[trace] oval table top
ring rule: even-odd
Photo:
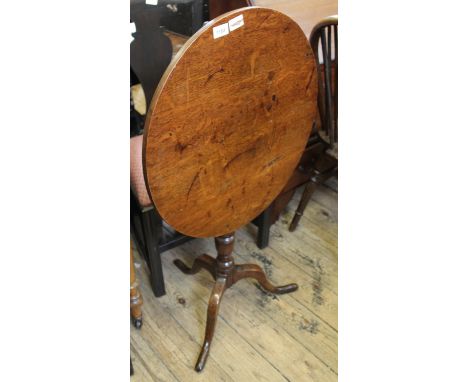
[[[255,7],[248,7],[229,12],[211,21],[190,38],[171,63],[162,78],[154,94],[146,121],[143,153],[146,182],[151,198],[162,218],[181,233],[195,237],[209,237],[227,234],[246,224],[262,212],[282,190],[300,159],[316,116],[317,79],[314,57],[306,37],[298,25],[286,15],[270,9]]]

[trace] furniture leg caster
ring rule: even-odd
[[[132,319],[134,327],[137,329],[141,329],[142,323],[143,323],[142,318],[135,318],[137,319]]]

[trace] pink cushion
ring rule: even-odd
[[[143,141],[143,137],[142,135],[136,136],[130,139],[130,181],[131,187],[141,207],[147,207],[152,205],[152,203],[146,187],[143,170],[142,153]]]

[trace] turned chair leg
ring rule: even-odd
[[[314,176],[307,184],[304,190],[300,201],[294,216],[289,227],[289,231],[292,232],[296,229],[299,222],[312,195],[315,191],[318,186],[333,176],[338,176],[338,169],[337,165],[331,169],[323,173]]]
[[[307,184],[303,192],[302,196],[291,223],[290,222],[289,231],[291,232],[295,231],[300,220],[311,197],[311,196],[316,189],[317,185],[314,181],[310,180]]]
[[[143,302],[141,294],[138,285],[135,274],[132,248],[130,245],[130,307],[131,315],[134,326],[138,329],[140,329],[142,325],[142,315],[141,306]]]
[[[267,209],[262,212],[258,219],[257,245],[258,249],[263,249],[267,247],[269,243],[270,227],[270,221],[272,205],[270,205]]]
[[[263,289],[271,293],[282,294],[292,292],[298,289],[297,284],[290,284],[282,286],[275,286],[270,283],[261,267],[255,264],[251,264],[235,265],[232,254],[234,243],[234,233],[215,238],[216,247],[218,254],[216,259],[205,254],[197,257],[191,268],[187,266],[180,260],[174,260],[175,265],[186,274],[194,274],[198,272],[202,269],[208,270],[215,280],[215,284],[208,305],[205,337],[195,368],[198,372],[202,371],[206,363],[210,348],[213,339],[220,303],[225,290],[243,278],[253,278],[257,280]]]

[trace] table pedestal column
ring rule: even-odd
[[[243,278],[252,278],[256,279],[262,288],[270,293],[281,294],[292,292],[298,290],[298,285],[294,283],[278,287],[271,284],[268,280],[265,273],[261,267],[255,264],[246,264],[236,265],[232,256],[234,241],[234,233],[231,233],[215,238],[215,243],[218,255],[216,259],[206,254],[201,255],[196,258],[191,268],[190,268],[177,258],[173,263],[186,274],[194,274],[198,272],[202,269],[206,269],[213,277],[215,282],[209,301],[207,315],[205,338],[195,369],[196,371],[200,371],[204,368],[209,352],[213,337],[220,304],[224,291]]]

